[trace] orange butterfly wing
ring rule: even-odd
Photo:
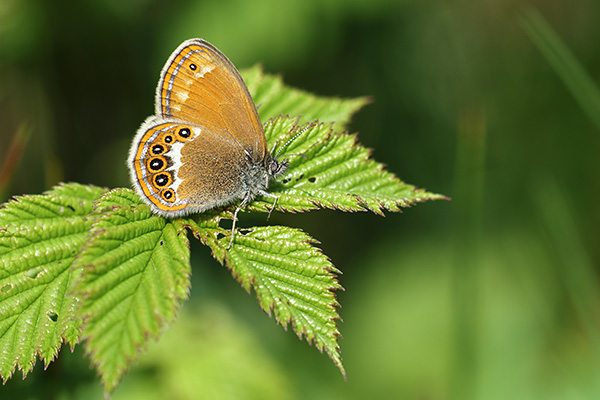
[[[248,190],[241,180],[247,165],[246,156],[232,137],[223,132],[215,131],[176,121],[171,121],[158,117],[149,117],[138,130],[129,157],[130,173],[136,190],[155,210],[158,214],[169,217],[180,216],[195,212],[202,212],[216,206],[227,204],[234,200],[244,198]]]
[[[268,151],[262,125],[248,89],[238,71],[225,55],[209,43],[200,39],[191,39],[181,44],[173,53],[165,65],[157,88],[156,99],[156,115],[179,120],[207,128],[212,131],[231,135],[253,162],[260,163],[265,159]]]

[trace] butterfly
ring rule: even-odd
[[[271,181],[285,173],[288,167],[288,159],[280,161],[269,153],[262,124],[248,89],[239,72],[226,56],[214,46],[202,39],[191,39],[182,43],[171,55],[162,70],[156,91],[155,104],[155,114],[144,121],[138,130],[131,145],[128,161],[131,179],[134,189],[155,214],[170,218],[201,212],[241,200],[234,213],[230,246],[232,246],[237,215],[241,208],[258,196],[274,198],[273,209],[278,197],[266,191]]]

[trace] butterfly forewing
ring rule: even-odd
[[[156,113],[164,118],[173,118],[204,127],[224,135],[228,135],[241,146],[240,150],[249,155],[255,163],[264,160],[267,152],[266,141],[257,112],[247,88],[239,73],[226,56],[206,41],[199,39],[193,39],[185,42],[171,55],[164,68],[157,88]]]

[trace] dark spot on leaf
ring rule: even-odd
[[[314,183],[316,181],[316,177],[311,177],[309,179],[308,177],[308,181],[311,183]]]
[[[75,208],[73,206],[69,205],[66,206],[74,212],[75,210]]]
[[[0,290],[0,292],[5,294],[10,292],[13,288],[15,286],[11,283],[6,283]]]
[[[283,184],[286,184],[290,182],[290,179],[288,178],[284,178],[282,181]]]
[[[58,318],[58,314],[52,311],[48,311],[47,314],[48,318],[54,322],[57,322]]]
[[[161,240],[159,243],[161,246],[164,245],[164,241]]]
[[[304,174],[301,174],[297,179],[296,177],[296,181],[298,181],[304,178]]]

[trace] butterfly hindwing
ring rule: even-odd
[[[151,117],[142,124],[134,141],[140,144],[132,149],[129,158],[130,168],[135,188],[143,199],[147,199],[155,208],[159,214],[173,216],[199,212],[242,198],[246,192],[245,188],[239,184],[246,163],[245,154],[236,142],[223,132],[192,124],[156,117]]]

